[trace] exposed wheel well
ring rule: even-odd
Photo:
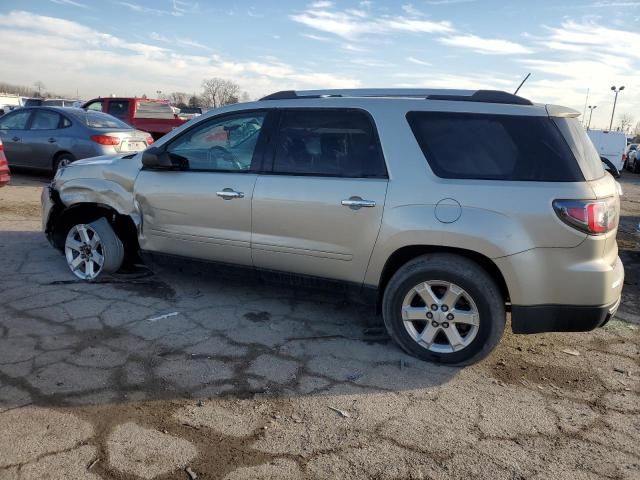
[[[127,215],[120,214],[112,208],[105,205],[90,203],[83,203],[74,205],[63,210],[50,220],[50,224],[48,227],[53,244],[58,248],[62,250],[64,247],[65,237],[69,229],[74,225],[78,223],[90,223],[102,217],[106,218],[122,242],[125,248],[125,261],[130,260],[136,260],[138,255],[139,247],[136,227],[132,219]]]
[[[386,287],[391,278],[398,269],[411,260],[421,255],[433,253],[451,253],[460,255],[470,259],[479,264],[489,274],[499,287],[505,302],[510,300],[507,284],[500,270],[492,260],[485,256],[476,252],[464,249],[448,247],[424,245],[415,245],[403,247],[395,251],[388,259],[383,269],[379,284],[378,293],[378,309],[380,308],[383,294]]]

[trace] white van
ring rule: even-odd
[[[626,135],[622,132],[603,130],[593,130],[591,129],[587,131],[589,137],[596,148],[600,156],[606,158],[621,171],[623,166],[623,155],[627,144]]]

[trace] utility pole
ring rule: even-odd
[[[615,94],[614,102],[612,112],[610,124],[609,131],[611,131],[614,118],[616,104],[617,102],[618,94],[626,88],[622,86],[618,88],[616,86],[612,86],[611,89]]]
[[[588,107],[590,111],[590,114],[587,127],[587,130],[589,130],[591,122],[593,111],[593,110],[597,108],[597,106],[595,105],[593,106],[589,105]]]
[[[589,95],[589,89],[590,91],[589,87],[587,90],[584,107],[583,112],[583,121],[585,120],[586,116],[586,112]]]

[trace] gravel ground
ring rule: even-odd
[[[625,192],[619,240],[627,274],[619,318],[602,329],[588,333],[515,336],[508,332],[494,354],[479,364],[462,369],[427,364],[402,354],[393,343],[367,329],[377,322],[369,310],[330,295],[159,267],[90,284],[74,281],[61,256],[51,248],[40,233],[39,196],[43,178],[17,173],[12,184],[0,191],[0,479],[191,479],[296,479],[300,478],[459,479],[640,479],[640,320],[639,269],[640,176],[626,174],[622,181]]]

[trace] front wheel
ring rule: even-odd
[[[94,280],[104,273],[115,273],[122,264],[124,256],[124,246],[106,219],[101,218],[89,224],[79,223],[72,226],[68,232],[65,240],[64,251],[67,263],[72,273],[77,277],[83,280]]]
[[[489,354],[497,345],[503,333],[505,324],[505,304],[499,288],[488,273],[476,263],[464,257],[451,254],[430,254],[416,258],[405,265],[396,272],[385,289],[383,300],[383,317],[389,334],[406,352],[423,360],[441,363],[465,365],[477,362]]]

